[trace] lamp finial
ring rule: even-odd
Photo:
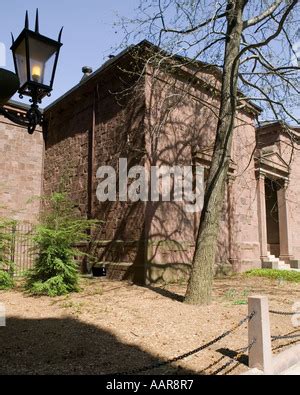
[[[25,20],[25,29],[29,29],[29,22],[28,11],[26,11]]]
[[[59,33],[58,40],[59,43],[61,43],[62,32],[63,32],[64,27],[62,27]]]
[[[39,33],[39,13],[37,8],[36,10],[36,15],[35,28],[35,32],[38,33]]]

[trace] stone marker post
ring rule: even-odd
[[[273,367],[270,326],[269,313],[268,298],[265,296],[253,296],[248,299],[249,314],[255,311],[255,316],[249,321],[248,334],[249,344],[251,344],[254,340],[255,342],[249,351],[249,368],[256,368],[262,370],[266,374],[273,374]]]

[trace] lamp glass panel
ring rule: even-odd
[[[30,67],[30,77],[31,81],[45,85],[50,86],[57,49],[57,46],[51,44],[46,42],[41,41],[37,39],[30,37],[29,40]]]
[[[16,62],[17,70],[16,69],[20,82],[20,86],[24,85],[27,81],[27,73],[26,52],[26,43],[24,38],[19,45],[15,50],[15,58]]]

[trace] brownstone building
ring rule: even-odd
[[[84,76],[78,85],[45,109],[44,147],[41,133],[37,132],[34,137],[27,136],[25,131],[1,120],[0,129],[6,129],[0,136],[0,150],[5,154],[0,157],[1,183],[14,179],[14,183],[8,183],[3,196],[6,209],[22,208],[26,214],[16,216],[22,220],[35,220],[39,207],[25,209],[25,195],[41,193],[40,185],[43,177],[43,193],[48,194],[56,190],[62,182],[76,203],[77,209],[84,217],[103,219],[103,225],[94,237],[93,252],[98,265],[106,264],[110,275],[145,282],[172,281],[187,275],[192,257],[200,214],[186,211],[182,202],[98,202],[96,193],[98,182],[96,175],[98,167],[110,165],[119,173],[119,158],[127,158],[129,168],[139,164],[148,169],[152,166],[192,165],[203,169],[203,185],[209,168],[217,120],[221,79],[220,71],[212,66],[198,62],[192,64],[179,56],[169,57],[147,42],[143,42],[111,59],[95,72]],[[217,272],[240,271],[264,265],[268,267],[299,267],[300,252],[298,188],[298,160],[299,129],[280,123],[267,123],[256,129],[256,119],[260,109],[251,103],[244,102],[241,95],[242,106],[236,118],[232,156],[220,230],[216,268]],[[14,155],[7,155],[9,149],[14,151]],[[17,133],[22,133],[21,145]]]

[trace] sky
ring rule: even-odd
[[[30,28],[34,29],[36,7],[39,9],[40,33],[56,40],[60,29],[64,25],[62,40],[63,44],[61,51],[54,83],[54,88],[51,97],[43,99],[42,107],[45,107],[79,82],[82,76],[82,66],[90,66],[95,70],[105,62],[110,54],[119,52],[116,48],[123,38],[123,33],[120,28],[116,28],[113,24],[119,21],[121,17],[133,18],[140,0],[90,0],[86,1],[70,0],[11,0],[1,3],[0,24],[0,43],[5,43],[6,53],[6,69],[14,71],[12,55],[10,49],[12,32],[16,38],[24,27],[25,13],[28,9],[29,15]],[[20,100],[17,95],[13,99]]]
[[[42,108],[44,108],[78,83],[82,77],[82,66],[90,66],[95,70],[108,60],[109,54],[117,54],[122,49],[118,48],[124,37],[124,33],[120,26],[115,26],[123,17],[132,19],[136,17],[140,0],[90,0],[86,1],[72,0],[8,0],[1,3],[0,24],[0,53],[1,51],[1,43],[4,43],[6,50],[6,64],[5,68],[14,71],[12,55],[10,49],[12,32],[16,38],[24,27],[25,13],[28,9],[30,22],[30,28],[34,29],[36,7],[39,9],[40,23],[40,33],[56,40],[60,29],[64,25],[62,40],[63,44],[60,55],[51,98],[43,98]],[[17,94],[12,99],[20,100]],[[25,97],[22,102],[29,102]],[[295,115],[300,114],[300,109]]]

